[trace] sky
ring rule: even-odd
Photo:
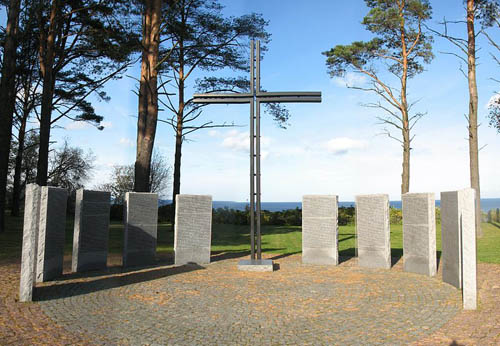
[[[368,11],[363,0],[342,1],[320,0],[309,1],[223,0],[224,15],[238,16],[253,12],[261,13],[269,23],[267,29],[272,38],[261,64],[261,79],[263,87],[270,91],[322,91],[321,104],[286,104],[292,115],[286,130],[279,128],[268,115],[262,114],[262,200],[267,202],[300,201],[305,194],[337,194],[341,201],[352,201],[357,194],[387,193],[392,200],[400,200],[402,164],[402,146],[385,135],[376,118],[381,112],[361,105],[378,100],[374,96],[358,90],[347,88],[346,84],[363,86],[367,79],[351,72],[344,78],[329,78],[323,53],[336,45],[371,39],[372,35],[360,22]],[[427,114],[414,128],[415,139],[412,143],[410,170],[410,192],[434,192],[437,200],[441,191],[456,190],[470,186],[466,114],[468,110],[467,81],[459,70],[460,64],[457,58],[444,52],[457,52],[447,41],[435,36],[433,47],[435,58],[424,72],[409,81],[409,99],[418,102],[413,109]],[[182,146],[181,194],[211,194],[214,200],[249,201],[248,105],[211,105],[204,108],[201,121],[234,122],[238,127],[197,131],[189,136]],[[111,82],[104,88],[112,98],[110,102],[94,102],[97,113],[104,116],[103,132],[83,123],[61,122],[61,128],[53,129],[51,139],[61,143],[65,137],[74,145],[92,151],[96,157],[92,178],[86,185],[88,189],[109,180],[113,165],[131,164],[135,161],[137,100],[135,92],[140,69],[134,67],[121,80]],[[479,123],[481,198],[500,198],[500,134],[487,125],[488,103],[500,86],[493,78],[500,79],[500,67],[490,58],[491,49],[482,36],[478,38],[479,47],[477,75],[479,95]],[[434,17],[428,24],[436,30],[444,17],[449,20],[462,20],[465,13],[461,0],[431,1]],[[172,127],[159,122],[155,143],[157,149],[173,167],[175,138]],[[219,72],[195,74],[188,83],[187,95],[192,96],[194,79]],[[466,28],[463,24],[455,33],[465,36]],[[490,33],[499,43],[500,35],[498,30]],[[162,111],[160,117],[165,118],[170,115]],[[228,76],[238,73],[224,71]]]

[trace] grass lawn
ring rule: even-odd
[[[301,226],[262,226],[262,247],[264,252],[280,254],[293,254],[301,252]],[[249,226],[225,225],[213,225],[212,236],[212,252],[246,252],[250,251]],[[479,262],[500,263],[500,223],[482,223],[484,235],[478,242],[478,258]],[[0,234],[0,260],[10,258],[20,257],[21,253],[22,233],[22,217],[8,217],[6,218],[7,230],[4,234]],[[355,256],[355,229],[353,225],[339,227],[339,252],[341,256]],[[159,224],[158,231],[158,252],[173,252],[173,231],[170,224]],[[114,222],[110,226],[109,252],[114,253],[121,253],[123,244],[123,224]],[[402,225],[391,225],[391,240],[392,256],[397,257],[402,256],[403,250]],[[66,228],[65,254],[70,254],[72,250],[73,226],[73,219],[68,218]],[[437,228],[436,241],[438,256],[441,251],[441,228],[438,223]]]

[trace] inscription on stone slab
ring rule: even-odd
[[[72,271],[79,272],[89,270],[94,270],[106,268],[107,262],[110,210],[110,192],[92,191],[81,189],[76,192],[75,215],[72,261]]]
[[[436,272],[436,237],[435,214],[435,199],[433,193],[407,193],[402,196],[403,230],[403,246],[404,268],[405,271],[434,276]]]
[[[67,190],[62,188],[43,186],[41,188],[39,230],[37,249],[36,282],[42,282],[54,279],[62,275],[63,266],[64,246],[66,218],[67,194]]]
[[[329,264],[338,265],[338,196],[334,195],[303,195],[302,212],[302,262],[310,264]]]
[[[363,267],[380,268],[390,269],[391,265],[390,233],[389,218],[389,197],[385,194],[378,194],[376,195],[362,195],[356,196],[356,224],[357,236],[358,258],[358,264]]]
[[[462,288],[462,271],[461,264],[462,258],[460,222],[461,214],[460,216],[459,191],[450,191],[448,192],[441,192],[441,200],[440,204],[441,208],[441,226],[442,230],[441,234],[442,240],[442,252],[440,260],[440,264],[442,267],[442,277],[443,281],[452,285],[459,289]]]
[[[175,262],[176,266],[192,262],[200,264],[206,263],[210,263],[211,233],[212,223],[212,197],[208,195],[176,195],[175,226],[174,242]]]
[[[33,293],[35,282],[38,233],[39,225],[40,203],[40,195],[41,191],[40,186],[33,184],[28,184],[26,187],[23,232],[22,255],[20,285],[20,292],[19,296],[21,302],[27,302],[32,301]]]
[[[157,232],[158,212],[158,195],[155,193],[146,193],[128,192],[125,197],[124,214],[124,222],[125,226],[124,233],[123,267],[151,264],[155,263],[156,259]]]

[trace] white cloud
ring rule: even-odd
[[[227,134],[222,143],[223,147],[231,149],[235,151],[249,152],[250,141],[249,136],[249,132],[240,132],[236,130],[230,130]],[[270,144],[271,140],[269,137],[261,136],[261,148],[268,148]],[[261,150],[261,154],[263,158],[267,157],[270,153],[267,151]]]
[[[238,151],[248,151],[250,142],[249,141],[249,133],[241,132],[234,130],[228,132],[222,143],[223,147]]]
[[[366,141],[357,140],[346,137],[340,137],[331,139],[323,144],[323,146],[327,151],[336,155],[339,155],[347,153],[349,151],[357,149],[363,149],[366,145]]]
[[[332,78],[332,82],[336,85],[341,87],[354,86],[360,86],[366,83],[367,81],[367,77],[358,73],[348,72],[347,72],[343,78],[339,77]]]
[[[208,134],[210,137],[214,137],[218,135],[218,131],[214,130],[210,130],[209,132],[208,130]]]
[[[236,130],[233,130],[228,132],[222,143],[223,147],[230,149],[233,151],[240,152],[249,153],[250,140],[249,137],[249,132],[240,132]],[[270,152],[268,149],[271,141],[272,140],[268,137],[261,136],[261,157],[264,161],[270,156]]]
[[[128,138],[122,137],[121,139],[120,137],[119,143],[125,146],[133,147],[134,145],[133,141]]]
[[[86,122],[82,121],[73,121],[66,125],[65,128],[67,130],[79,130],[89,128],[91,125]]]

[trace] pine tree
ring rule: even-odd
[[[0,181],[0,233],[4,232],[5,222],[5,210],[6,196],[7,178],[9,166],[9,158],[11,143],[13,117],[16,94],[15,89],[16,56],[17,46],[17,36],[20,6],[20,0],[10,0],[8,10],[8,17],[4,43],[2,67],[2,72],[0,84]]]
[[[412,104],[407,98],[408,80],[424,70],[423,63],[429,63],[433,57],[431,47],[432,37],[426,35],[422,28],[424,22],[431,18],[431,6],[427,0],[364,0],[370,9],[368,15],[364,17],[362,24],[371,32],[375,34],[375,38],[367,42],[354,42],[349,45],[338,45],[323,54],[327,57],[326,63],[331,77],[343,77],[348,70],[363,74],[371,80],[371,87],[353,87],[357,89],[372,92],[381,97],[379,102],[367,105],[381,110],[385,115],[377,117],[383,124],[393,127],[401,133],[401,137],[394,137],[388,129],[385,134],[401,143],[403,150],[402,179],[401,188],[401,194],[409,192],[410,186],[410,154],[412,138],[411,131],[415,124],[423,115],[422,113],[410,114]],[[399,86],[395,87],[382,78],[382,73],[376,67],[388,67],[386,71],[396,76]]]

